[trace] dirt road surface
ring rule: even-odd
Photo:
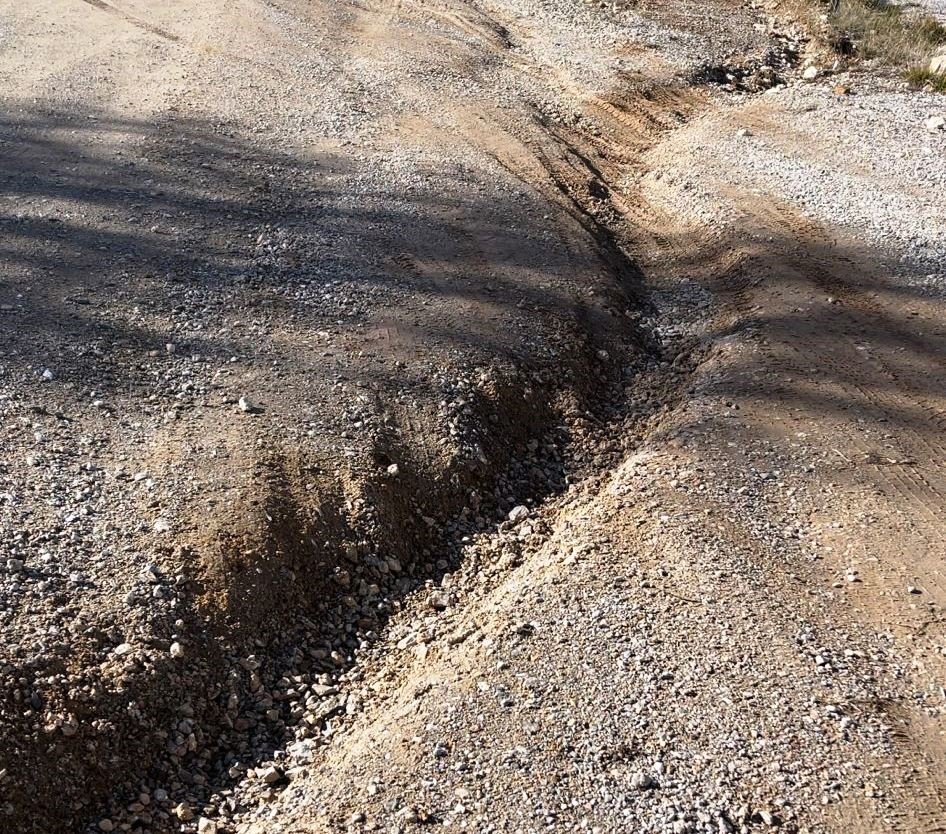
[[[23,834],[128,831],[158,834],[451,830],[478,832],[946,832],[946,575],[943,568],[946,441],[946,133],[923,127],[943,97],[905,91],[897,79],[842,72],[776,4],[546,0],[30,0],[0,0],[0,438],[0,830]],[[820,67],[816,83],[801,82],[804,65]]]

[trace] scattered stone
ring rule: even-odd
[[[946,126],[946,118],[938,115],[933,115],[926,119],[923,124],[926,129],[931,132],[943,131]]]
[[[448,594],[441,592],[434,592],[429,599],[429,604],[434,610],[443,611],[447,609],[450,605],[450,599]]]
[[[238,407],[241,412],[246,413],[254,414],[261,411],[260,407],[247,398],[245,397],[240,397],[238,401]]]
[[[511,510],[508,515],[509,522],[517,523],[529,517],[530,511],[528,507],[523,505],[518,505]]]
[[[173,808],[172,813],[182,822],[188,822],[193,820],[195,815],[193,810],[189,804],[185,802],[182,802]]]
[[[802,78],[806,81],[813,81],[817,79],[820,75],[820,71],[818,67],[813,65],[805,68],[802,73]]]
[[[283,778],[283,773],[277,768],[273,766],[269,766],[258,773],[260,779],[266,784],[274,784]]]

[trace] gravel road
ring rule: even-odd
[[[814,84],[800,81],[805,41],[770,9],[726,0],[666,4],[515,0],[421,2],[0,0],[0,71],[6,102],[0,125],[0,629],[0,811],[10,832],[244,834],[361,830],[736,832],[923,832],[946,819],[942,734],[946,671],[942,518],[943,335],[945,134],[923,123],[944,110],[940,97],[905,92],[896,80],[823,70]]]

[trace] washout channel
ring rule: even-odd
[[[418,828],[686,832],[940,831],[943,795],[931,725],[937,714],[935,581],[907,580],[915,551],[889,556],[887,539],[914,535],[935,578],[937,477],[915,463],[940,454],[941,392],[927,388],[936,339],[903,334],[942,315],[917,288],[887,292],[887,253],[813,216],[838,194],[858,196],[870,159],[837,183],[842,144],[797,138],[863,118],[887,135],[860,77],[815,37],[794,4],[577,2],[548,0],[166,3],[43,0],[14,13],[1,67],[21,80],[0,123],[0,256],[0,420],[10,453],[0,461],[0,627],[0,830],[21,833],[257,834]],[[927,217],[910,229],[922,250],[934,222]],[[875,563],[889,571],[869,598]],[[770,193],[774,176],[798,197]]]
[[[360,704],[345,694],[346,681],[389,620],[417,590],[435,585],[462,562],[469,538],[503,530],[589,474],[605,472],[639,441],[649,419],[672,406],[684,384],[681,343],[660,338],[649,322],[655,311],[647,295],[646,278],[625,250],[624,205],[613,202],[607,170],[619,171],[629,159],[608,157],[618,142],[549,122],[538,112],[532,144],[545,168],[547,194],[556,194],[598,253],[606,291],[561,325],[563,347],[549,364],[525,357],[459,374],[446,421],[417,435],[416,414],[385,408],[367,447],[352,463],[317,456],[300,448],[261,448],[241,463],[253,467],[250,506],[228,507],[223,520],[198,517],[184,541],[161,540],[156,558],[143,569],[128,604],[160,600],[159,614],[94,624],[73,635],[66,651],[35,655],[3,670],[4,723],[0,729],[0,758],[5,824],[19,832],[96,830],[102,817],[155,831],[191,830],[200,818],[244,811],[232,787],[294,742],[328,745]],[[639,85],[593,104],[596,120],[626,148],[647,149],[660,134],[682,123],[700,97],[686,88]],[[518,530],[524,546],[544,535],[539,522]],[[276,794],[286,782],[282,772],[268,767],[267,790]]]

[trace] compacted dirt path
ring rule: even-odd
[[[945,145],[921,124],[940,102],[861,75],[799,86],[802,60],[823,62],[780,8],[709,2],[591,4],[566,0],[335,2],[292,0],[0,0],[0,72],[5,102],[0,134],[0,813],[4,832],[247,832],[406,831],[427,827],[477,831],[943,831],[946,821],[943,527]]]

